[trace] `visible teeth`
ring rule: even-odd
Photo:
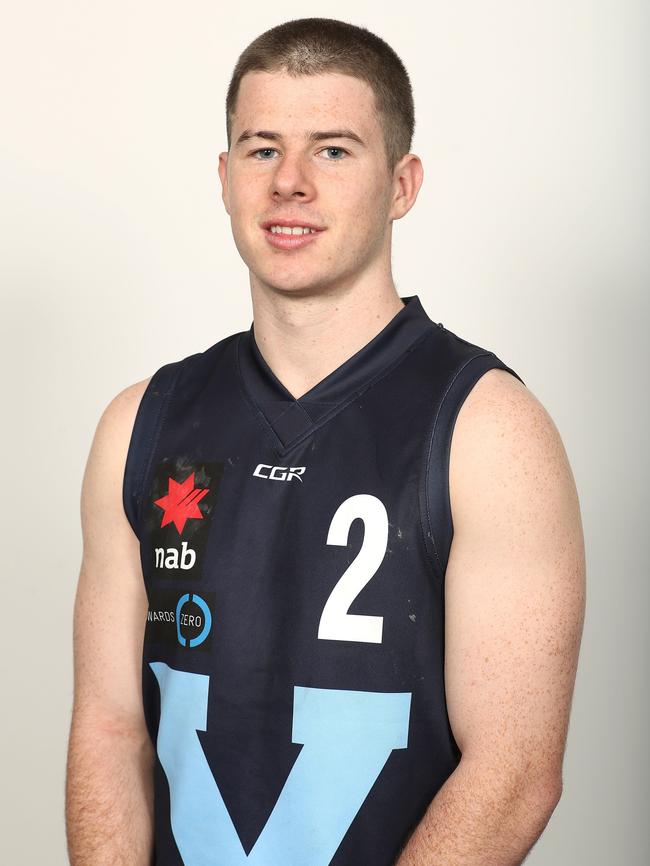
[[[312,233],[316,230],[306,227],[293,227],[273,225],[270,229],[272,233],[277,233],[299,235],[308,233]]]

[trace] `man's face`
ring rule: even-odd
[[[235,243],[254,280],[280,291],[308,294],[355,283],[366,272],[390,261],[390,226],[392,218],[391,203],[394,196],[393,178],[388,171],[380,122],[375,112],[373,92],[364,81],[339,73],[294,77],[284,73],[250,72],[242,78],[233,121],[230,152],[220,154],[219,169],[226,209],[230,216]],[[318,231],[305,235],[279,233],[269,227],[286,224],[317,227]],[[358,140],[335,133],[352,133]],[[316,139],[309,136],[328,133]]]

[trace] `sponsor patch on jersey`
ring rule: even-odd
[[[212,640],[215,593],[204,591],[198,593],[163,587],[158,587],[149,594],[149,603],[144,638],[146,642],[163,644],[168,646],[181,647],[191,650],[204,651],[210,649]]]
[[[150,543],[148,571],[152,577],[200,578],[207,540],[224,468],[223,461],[197,462],[185,457],[164,458],[158,466],[153,479],[146,519],[146,526]]]

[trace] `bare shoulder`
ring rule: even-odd
[[[130,385],[122,390],[112,398],[103,411],[98,422],[97,431],[103,439],[123,438],[126,431],[130,434],[140,402],[152,377],[147,378]]]
[[[116,492],[121,483],[130,440],[138,408],[151,377],[146,378],[126,387],[110,400],[99,418],[87,463],[82,488],[82,519],[90,507],[95,512],[96,500],[100,499],[107,506],[117,503]]]
[[[572,511],[574,517],[578,515],[576,491],[572,472],[560,433],[546,408],[528,387],[505,370],[493,369],[484,373],[471,390],[458,413],[452,438],[450,458],[450,496],[455,529],[461,524],[464,517],[476,511],[477,492],[481,494],[483,506],[489,501],[509,500],[518,496],[528,501],[531,495],[537,497],[536,504],[540,505],[545,498],[548,505],[554,504],[547,497],[552,493],[574,499]]]
[[[560,433],[545,407],[528,388],[505,370],[489,370],[477,381],[458,413],[452,439],[449,474],[454,533],[445,580],[446,685],[450,722],[463,756],[492,765],[507,785],[530,779],[530,789],[553,801],[561,788],[561,769],[584,615],[585,595],[584,545],[577,490]]]

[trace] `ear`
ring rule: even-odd
[[[226,212],[230,215],[230,211],[228,187],[227,167],[228,157],[228,151],[219,154],[219,158],[218,171],[222,187],[222,200],[224,204]]]
[[[396,165],[393,174],[393,185],[394,193],[389,216],[392,220],[399,219],[407,213],[414,204],[423,181],[423,168],[421,160],[417,155],[410,153],[403,156]]]

